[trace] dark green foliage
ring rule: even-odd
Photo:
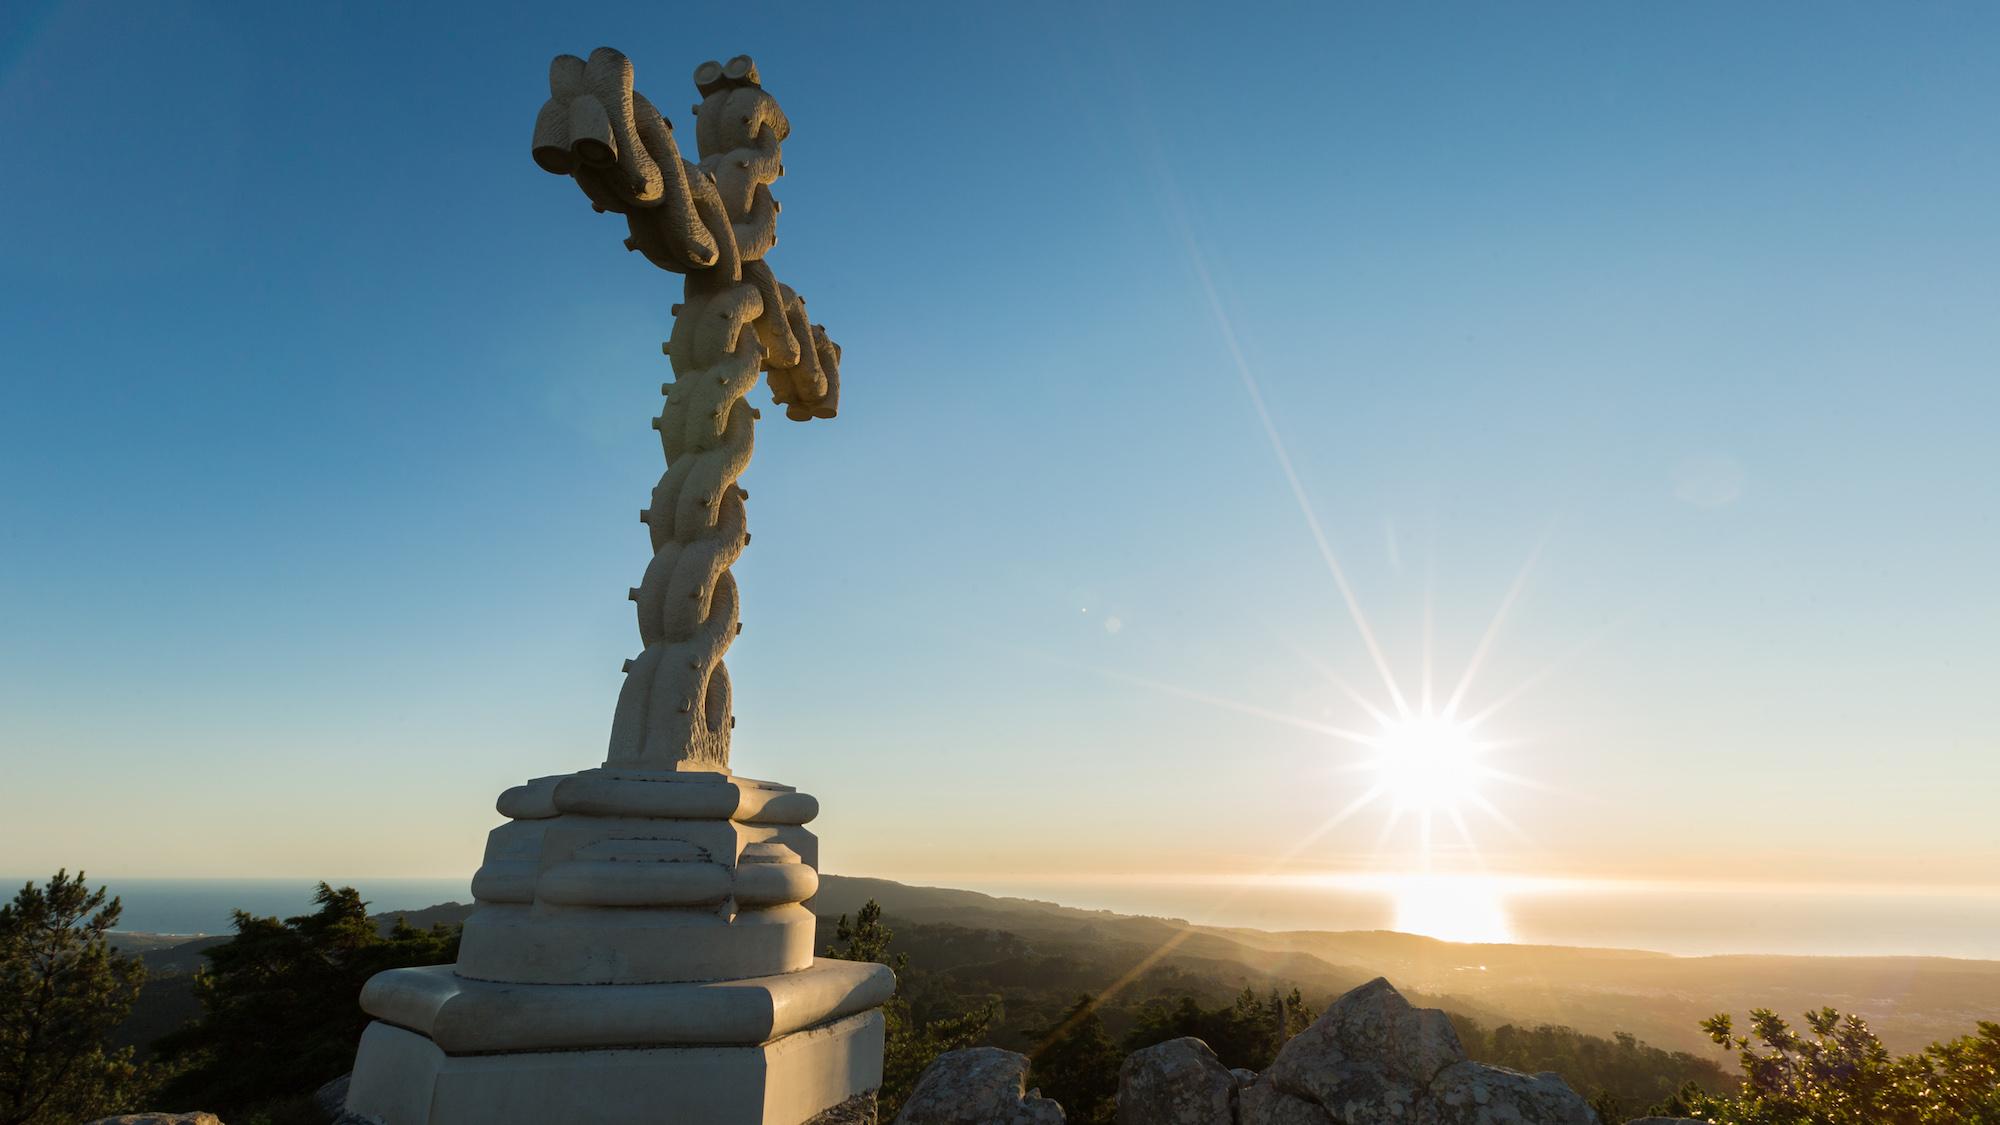
[[[1574,1089],[1587,1095],[1605,1122],[1619,1122],[1660,1108],[1690,1083],[1713,1093],[1727,1088],[1730,1076],[1717,1061],[1685,1052],[1671,1052],[1650,1046],[1621,1031],[1611,1040],[1559,1026],[1523,1027],[1509,1024],[1489,1029],[1476,1020],[1454,1014],[1451,1021],[1471,1059],[1527,1073],[1556,1072]]]
[[[938,1051],[986,1043],[1027,1054],[1039,1062],[1032,1080],[1051,1096],[1042,1059],[1048,1034],[1073,1017],[1080,993],[1098,997],[1091,1011],[1107,1038],[1123,1052],[1190,1033],[1207,1041],[1227,1065],[1263,1070],[1277,1046],[1263,1033],[1283,1011],[1287,1038],[1306,1027],[1315,1016],[1303,993],[1262,976],[1248,989],[1239,967],[1219,962],[1157,960],[1151,948],[1086,940],[1046,947],[1012,932],[942,923],[895,921],[894,955],[889,953],[883,911],[865,906],[856,916],[822,922],[822,941],[834,943],[831,956],[857,946],[898,970],[897,1018],[908,1018],[915,1027],[969,1010],[983,1014],[998,995],[1006,1004],[979,1033],[969,1030],[946,1045],[896,1037],[893,1021],[885,1086],[896,1098],[905,1094]],[[1603,1105],[1621,1107],[1619,1122],[1670,1099],[1685,1083],[1698,1082],[1710,1092],[1728,1088],[1731,1078],[1720,1063],[1691,1054],[1654,1049],[1629,1036],[1613,1040],[1563,1029],[1490,1028],[1471,1020],[1454,1018],[1472,1058],[1532,1072],[1554,1070],[1580,1092],[1604,1095]],[[1101,1069],[1106,1085],[1115,1087],[1116,1064]],[[1063,1102],[1072,1122],[1080,1119],[1076,1106]]]
[[[1136,1023],[1123,1039],[1124,1050],[1131,1052],[1184,1036],[1197,1037],[1209,1045],[1226,1067],[1261,1071],[1268,1066],[1281,1046],[1313,1022],[1316,1014],[1304,1002],[1297,987],[1282,995],[1275,989],[1261,999],[1254,989],[1246,988],[1229,1005],[1205,1009],[1192,995],[1183,995],[1175,1001],[1153,1000],[1140,1009]]]
[[[1112,1121],[1123,1054],[1114,1046],[1096,1010],[1093,996],[1080,996],[1057,1023],[1040,1031],[1040,1047],[1033,1053],[1030,1083],[1062,1106],[1068,1125],[1108,1125]]]
[[[181,1068],[164,1093],[168,1103],[200,1106],[233,1120],[268,1102],[297,1098],[350,1069],[358,1038],[368,1020],[357,1001],[366,979],[385,969],[450,962],[456,958],[457,928],[416,929],[400,923],[385,938],[367,916],[366,905],[353,888],[334,889],[322,882],[315,895],[318,912],[282,920],[235,912],[235,938],[202,951],[209,964],[197,976],[195,989],[204,1010],[200,1020],[159,1040],[158,1053]]]
[[[1000,1010],[998,999],[990,996],[949,1012],[939,1012],[935,1003],[922,1012],[915,1010],[908,993],[922,985],[917,975],[910,970],[907,955],[889,953],[893,932],[883,921],[880,906],[871,899],[862,907],[851,924],[846,914],[840,917],[834,930],[837,943],[824,950],[827,957],[855,961],[870,961],[890,966],[899,976],[899,991],[882,1009],[885,1023],[884,1076],[877,1100],[881,1119],[890,1120],[915,1086],[924,1069],[942,1052],[973,1046],[983,1041]]]
[[[1701,1024],[1717,1045],[1736,1048],[1744,1077],[1733,1097],[1700,1096],[1692,1100],[1695,1115],[1723,1125],[2000,1125],[2000,1023],[1981,1021],[1976,1032],[1909,1055],[1893,1056],[1860,1018],[1828,1007],[1804,1015],[1808,1034],[1801,1034],[1768,1008],[1751,1011],[1751,1036],[1737,1036],[1728,1014],[1715,1015]]]
[[[44,888],[27,883],[8,906],[0,906],[0,1125],[59,1125],[107,1115],[129,1108],[144,1092],[145,1073],[132,1061],[132,1050],[107,1051],[106,1039],[125,1017],[144,982],[145,970],[139,960],[112,953],[105,937],[120,916],[120,903],[102,888],[91,892],[81,871],[73,879],[60,870]]]

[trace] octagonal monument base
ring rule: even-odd
[[[448,1055],[426,1037],[377,1021],[364,1032],[347,1110],[395,1125],[499,1125],[510,1124],[626,1125],[641,1122],[663,1125],[800,1125],[878,1088],[884,1035],[881,1013],[872,1011],[797,1032],[755,1047],[673,1047],[536,1052],[466,1056]]]
[[[887,965],[814,958],[810,898],[817,889],[816,840],[807,828],[818,802],[788,787],[716,771],[633,771],[606,768],[532,781],[503,793],[498,807],[510,820],[490,833],[485,861],[472,883],[476,908],[466,923],[457,964],[383,971],[366,983],[360,1004],[375,1020],[363,1035],[347,1097],[347,1111],[394,1125],[805,1125],[831,1110],[845,1122],[880,1084],[885,1025],[878,1009],[895,991]]]
[[[796,1125],[872,1091],[880,1085],[884,1027],[878,1007],[894,989],[890,971],[877,964],[822,960],[798,973],[734,981],[645,985],[518,985],[464,980],[444,966],[391,971],[369,981],[363,1003],[378,1019],[363,1033],[346,1109],[396,1125],[501,1125],[516,1123],[711,1125]]]

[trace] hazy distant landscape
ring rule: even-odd
[[[834,917],[856,913],[870,898],[880,903],[913,967],[959,996],[998,995],[1006,1008],[1000,1041],[1049,1022],[1080,993],[1100,993],[1139,966],[1145,967],[1110,1000],[1108,1024],[1152,998],[1190,993],[1216,1003],[1244,989],[1297,986],[1316,1005],[1375,976],[1386,976],[1413,999],[1488,1023],[1556,1024],[1601,1037],[1624,1031],[1656,1046],[1727,1060],[1701,1033],[1697,1022],[1716,1012],[1765,1007],[1792,1014],[1827,1005],[1863,1015],[1893,1050],[1912,1050],[1963,1031],[2000,1008],[2000,961],[1922,957],[1834,957],[1759,955],[1680,957],[1649,951],[1533,945],[1466,944],[1388,931],[1274,931],[1194,925],[1181,920],[1071,908],[1048,902],[826,874],[815,904],[826,943]],[[226,939],[124,933],[116,944],[143,957],[153,976],[121,1039],[139,1046],[197,1012],[187,976],[201,964],[200,950]],[[455,903],[395,912],[418,926],[463,921],[471,906]]]

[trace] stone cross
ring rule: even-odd
[[[660,268],[685,275],[683,302],[674,306],[671,339],[663,345],[675,378],[662,386],[665,407],[655,422],[668,466],[640,518],[649,527],[654,556],[639,586],[631,590],[644,649],[628,663],[613,722],[606,765],[630,770],[727,770],[733,714],[724,653],[740,628],[737,586],[729,569],[748,542],[743,489],[736,485],[750,458],[756,411],[743,400],[763,371],[772,395],[794,421],[835,416],[840,349],[806,315],[804,300],[776,278],[764,259],[776,240],[777,203],[769,186],[784,173],[781,148],[791,126],[747,55],[699,65],[692,76],[702,101],[693,107],[699,164],[682,157],[672,126],[633,85],[633,65],[617,50],[599,47],[587,59],[559,55],[550,66],[551,95],[535,121],[533,157],[544,170],[572,177],[598,211],[622,214],[630,231],[624,244]]]
[[[626,216],[630,248],[686,279],[667,350],[675,374],[656,422],[668,465],[645,512],[655,556],[634,590],[644,651],[629,663],[604,766],[532,779],[500,794],[496,808],[507,819],[489,832],[454,964],[385,970],[366,982],[360,1004],[373,1017],[359,1045],[345,1106],[350,1115],[401,1125],[539,1125],[654,1121],[730,1125],[833,1125],[872,1120],[895,976],[886,965],[815,957],[818,801],[792,787],[729,770],[730,688],[722,657],[738,627],[737,590],[729,569],[748,540],[739,478],[750,457],[754,410],[743,401],[761,371],[792,419],[834,416],[839,352],[762,260],[775,241],[775,182],[789,125],[747,57],[697,67],[699,164],[683,160],[669,124],[632,87],[632,66],[622,53],[600,48],[587,59],[557,57],[532,149],[542,168],[573,177],[597,209]]]

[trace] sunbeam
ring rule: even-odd
[[[1356,594],[1319,521],[1263,397],[1261,389],[1243,353],[1233,323],[1223,305],[1199,245],[1194,238],[1175,185],[1167,183],[1170,207],[1184,248],[1230,356],[1237,375],[1249,395],[1256,414],[1314,542],[1333,579],[1350,616],[1369,653],[1398,713],[1407,716],[1412,713]]]
[[[1392,716],[1368,699],[1336,671],[1295,643],[1287,642],[1288,646],[1301,661],[1318,674],[1351,702],[1360,707],[1377,723],[1385,725],[1393,721]]]
[[[1504,596],[1491,621],[1479,641],[1443,711],[1445,718],[1455,716],[1501,629],[1509,612],[1521,593],[1538,562],[1548,539],[1547,532],[1533,549]]]

